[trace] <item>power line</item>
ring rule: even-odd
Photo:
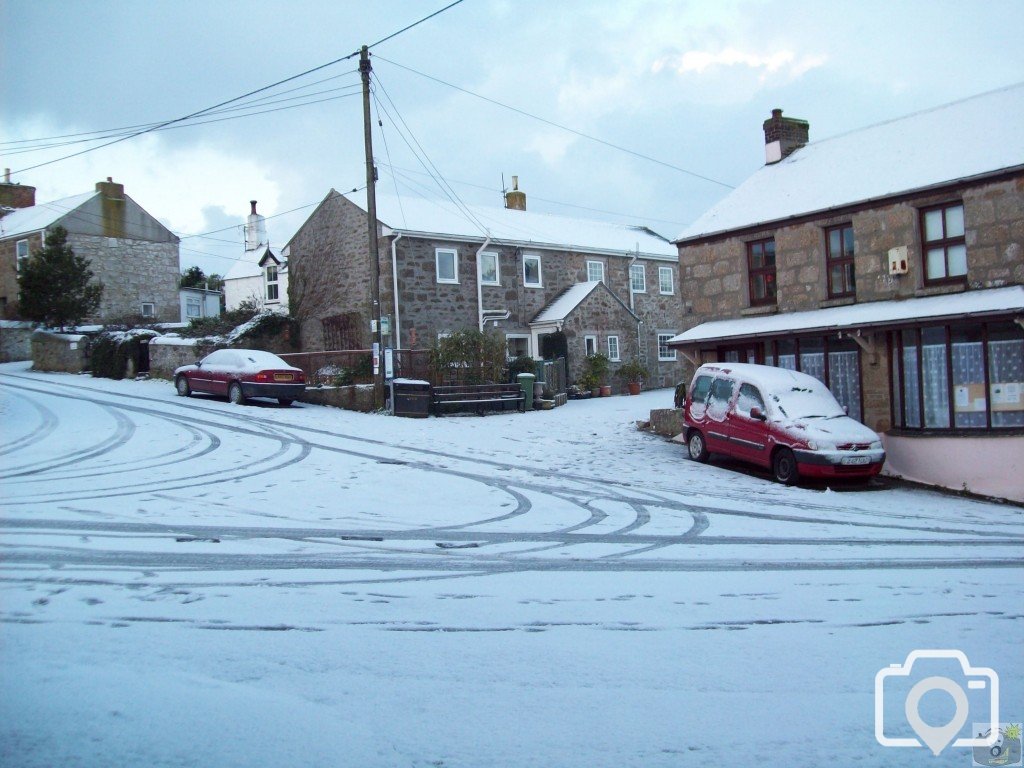
[[[705,181],[731,189],[736,188],[732,185],[717,180],[613,143],[539,116],[453,84],[390,60],[376,54],[375,58],[432,81],[537,121],[611,148]]]
[[[119,137],[98,146],[92,147],[15,171],[16,175],[22,173],[96,151],[147,133],[189,120],[266,91],[330,67],[359,55],[358,50],[348,55],[338,58],[281,80],[176,119],[165,121],[153,127],[144,128],[124,136]],[[371,47],[382,44],[463,2],[463,0],[456,0],[450,4],[387,36],[373,43]]]

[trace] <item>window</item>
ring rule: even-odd
[[[523,255],[523,280],[524,286],[531,287],[542,287],[541,258],[539,255]]]
[[[619,344],[619,336],[612,335],[607,337],[608,358],[612,361],[620,361]]]
[[[530,352],[530,336],[526,335],[506,334],[506,340],[507,350],[506,354],[509,359],[513,359],[522,356],[529,356]]]
[[[828,294],[830,298],[846,297],[855,295],[854,271],[854,242],[852,225],[847,224],[826,229],[825,233],[826,237],[827,266],[828,276]]]
[[[693,403],[704,403],[710,390],[713,379],[709,376],[703,375],[696,378],[693,384],[690,395]]]
[[[752,407],[758,407],[763,414],[765,410],[764,401],[758,389],[750,384],[745,383],[740,386],[739,395],[736,406],[736,412],[749,417]]]
[[[936,326],[908,329],[890,334],[892,349],[893,422],[896,427],[907,429],[950,429],[1021,428],[1024,424],[1024,334],[1019,326],[1007,322],[953,326]]]
[[[436,283],[457,284],[458,282],[457,262],[458,258],[456,249],[443,249],[439,248],[435,250],[436,272]]]
[[[938,282],[963,279],[967,273],[967,260],[965,239],[964,212],[962,202],[921,210],[921,222],[925,267],[925,282]]]
[[[587,280],[593,282],[595,281],[604,282],[605,277],[604,268],[604,263],[599,261],[588,261],[586,262],[587,270]]]
[[[747,243],[748,269],[750,301],[751,306],[776,304],[776,292],[775,243],[773,237],[761,240]]]
[[[635,264],[630,267],[630,290],[634,293],[642,293],[646,292],[645,268],[643,264]]]
[[[190,318],[196,318],[201,317],[201,299],[189,297],[186,300],[186,316]]]
[[[584,337],[585,347],[585,355],[588,357],[597,354],[597,336],[593,335],[588,335]]]
[[[141,305],[141,313],[142,317],[150,318],[155,316],[155,304],[148,302],[143,302]]]
[[[677,359],[676,354],[676,350],[669,347],[667,342],[676,335],[673,333],[661,333],[657,335],[658,349],[658,361],[674,361]]]
[[[30,252],[29,243],[28,239],[23,239],[16,242],[17,269],[20,273],[23,261],[29,258]]]
[[[480,259],[480,283],[483,285],[500,285],[500,280],[498,254],[491,252],[482,252],[479,257]]]
[[[672,267],[659,267],[659,290],[661,294],[666,295],[674,294],[674,273]]]
[[[266,301],[275,302],[279,300],[279,284],[278,269],[277,265],[268,265],[265,269],[266,295]]]

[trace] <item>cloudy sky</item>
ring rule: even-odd
[[[641,223],[671,238],[763,163],[762,122],[774,107],[809,121],[814,141],[1024,80],[1024,2],[1013,0],[813,2],[745,0],[468,0],[374,48],[374,147],[382,194],[440,196],[437,175],[466,203],[501,206],[501,186],[517,174],[532,211]],[[444,7],[450,0],[278,2],[2,0],[0,9],[0,165],[11,168],[14,181],[36,186],[39,203],[87,191],[107,175],[124,184],[128,194],[182,237],[181,264],[224,274],[243,251],[241,227],[251,199],[258,199],[273,244],[283,245],[330,188],[347,191],[366,183],[357,59],[345,60],[204,117],[56,162],[49,162],[111,140],[109,131],[181,118],[346,56]]]

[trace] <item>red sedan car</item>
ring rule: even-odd
[[[194,364],[176,368],[174,376],[175,386],[179,396],[186,397],[195,392],[226,396],[233,404],[243,404],[249,397],[276,398],[281,405],[289,406],[305,391],[305,375],[301,369],[291,366],[279,357],[269,352],[243,349],[221,349],[213,352]]]

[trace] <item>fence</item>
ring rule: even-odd
[[[552,360],[537,361],[536,366],[537,381],[544,383],[545,389],[549,389],[554,395],[567,392],[566,379],[566,372],[565,357]]]
[[[307,383],[311,386],[373,383],[371,350],[336,350],[334,351],[280,354],[280,357],[293,366],[301,368],[305,372]],[[430,380],[430,350],[394,350],[395,377]]]

